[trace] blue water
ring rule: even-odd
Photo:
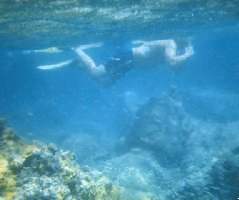
[[[87,74],[77,69],[72,68],[68,68],[47,72],[43,72],[33,68],[39,63],[54,63],[55,59],[48,55],[33,56],[23,55],[19,50],[1,50],[1,99],[1,112],[8,117],[11,123],[15,122],[19,128],[24,128],[31,132],[36,132],[36,135],[42,135],[44,131],[51,130],[58,130],[59,126],[64,126],[66,131],[69,128],[77,129],[89,126],[94,129],[90,123],[92,123],[103,131],[109,130],[117,133],[118,126],[124,126],[125,120],[130,114],[125,111],[125,101],[124,96],[129,90],[137,94],[137,98],[135,103],[143,103],[146,99],[154,96],[158,96],[169,88],[174,84],[179,89],[187,90],[192,88],[218,90],[223,91],[238,92],[237,84],[239,79],[239,73],[237,53],[238,41],[238,34],[225,31],[217,34],[209,33],[205,36],[194,38],[195,55],[189,61],[185,62],[182,70],[173,72],[164,67],[152,67],[141,69],[133,69],[118,81],[109,87],[104,87]],[[39,131],[38,125],[44,130]],[[108,51],[108,49],[102,49],[102,51]]]
[[[7,41],[0,44],[0,116],[6,118],[19,134],[30,139],[36,139],[55,143],[61,147],[75,152],[81,164],[88,165],[100,170],[119,184],[129,187],[133,190],[156,193],[163,192],[168,194],[168,190],[159,176],[154,180],[148,172],[158,174],[162,171],[160,167],[164,167],[157,158],[147,155],[152,150],[139,145],[135,147],[140,149],[139,153],[132,152],[131,147],[127,148],[128,143],[122,144],[127,139],[134,129],[136,121],[142,116],[137,113],[153,98],[159,98],[164,94],[174,90],[175,94],[183,105],[184,109],[192,119],[197,121],[201,129],[194,141],[199,138],[201,133],[205,141],[201,141],[201,146],[192,142],[191,147],[187,152],[195,152],[194,144],[201,150],[202,146],[206,146],[199,155],[198,164],[196,160],[187,162],[186,166],[191,165],[199,166],[204,165],[202,159],[209,160],[211,155],[215,156],[227,150],[231,150],[238,146],[239,138],[235,133],[239,123],[239,59],[238,55],[239,45],[239,33],[238,18],[232,6],[230,11],[221,9],[221,13],[226,12],[225,16],[214,10],[212,16],[214,20],[200,19],[200,12],[197,18],[193,20],[186,15],[185,20],[181,14],[188,9],[187,4],[183,4],[174,9],[182,21],[182,25],[170,15],[168,21],[164,18],[161,24],[155,20],[142,22],[142,24],[135,24],[133,20],[129,18],[117,25],[114,21],[110,22],[98,19],[97,23],[80,25],[80,21],[86,16],[81,17],[81,20],[73,19],[65,28],[77,32],[80,27],[87,38],[62,33],[60,28],[48,34],[33,32],[29,35],[7,31],[0,33],[1,41]],[[170,70],[168,63],[161,66],[146,66],[142,68],[134,68],[126,73],[117,81],[107,86],[97,81],[90,75],[82,70],[70,67],[46,72],[36,69],[36,65],[53,63],[71,57],[72,53],[68,51],[56,55],[48,54],[23,54],[24,50],[40,49],[54,46],[66,48],[74,47],[80,44],[101,41],[108,45],[89,53],[99,62],[103,62],[117,51],[119,45],[128,45],[134,39],[158,40],[167,38],[174,39],[179,42],[190,38],[195,54],[183,64],[179,70]],[[173,171],[167,172],[167,176],[164,180],[169,182],[175,180],[179,182],[175,187],[177,191],[184,180],[179,181]],[[135,174],[128,177],[122,178],[126,174],[118,174],[116,166],[121,170],[134,166]],[[230,195],[228,197],[215,193],[215,199],[231,199]],[[212,130],[215,125],[222,128],[220,134]],[[147,183],[141,183],[138,176],[145,177]],[[202,12],[210,16],[210,6]],[[156,8],[152,13],[156,19],[159,14]],[[55,16],[54,20],[64,20],[64,16]],[[106,170],[104,165],[111,165],[111,170]],[[207,151],[214,152],[206,156]],[[133,2],[127,6],[132,8]],[[17,8],[13,13],[20,12]],[[87,6],[92,4],[87,1]],[[165,13],[170,8],[166,7]],[[8,21],[4,25],[8,27]],[[160,168],[158,172],[156,165]],[[45,13],[42,19],[46,18]],[[127,11],[122,9],[122,13]],[[40,14],[37,19],[41,19]],[[221,150],[216,147],[221,146]],[[160,157],[160,153],[155,157]]]

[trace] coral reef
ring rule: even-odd
[[[97,171],[86,169],[82,169],[76,162],[73,154],[58,149],[53,145],[46,145],[37,143],[31,144],[16,136],[12,130],[6,127],[4,121],[0,119],[0,199],[9,200],[43,200],[47,199],[56,200],[75,200],[79,199],[86,200],[119,200],[121,192],[119,187],[114,186],[107,178]]]

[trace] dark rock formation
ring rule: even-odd
[[[140,109],[138,113],[138,117],[126,141],[128,148],[140,148],[145,149],[151,151],[160,162],[164,166],[170,167],[180,165],[184,158],[187,153],[187,142],[193,127],[180,101],[176,100],[173,96],[165,95],[159,98],[152,99],[145,105]]]
[[[220,200],[228,199],[229,200],[238,199],[239,197],[239,148],[235,149],[229,153],[224,154],[214,165],[210,173],[211,181],[210,187],[210,191]]]

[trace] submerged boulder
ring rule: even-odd
[[[0,119],[0,199],[9,200],[43,200],[47,199],[54,200],[75,200],[79,199],[86,200],[120,200],[120,188],[113,185],[107,178],[97,171],[86,169],[82,169],[76,162],[74,157],[71,153],[57,149],[54,145],[35,144],[31,144],[16,136],[14,132],[5,126],[3,121]]]
[[[193,127],[190,119],[184,109],[181,102],[176,99],[173,95],[165,95],[158,98],[153,98],[140,109],[137,115],[137,118],[132,129],[126,139],[126,146],[129,148],[139,148],[143,149],[148,150],[153,153],[160,162],[161,166],[173,167],[181,164],[187,152],[187,142],[190,135]]]
[[[200,199],[207,200],[222,200],[227,199],[229,200],[238,199],[239,189],[239,147],[233,150],[229,150],[226,152],[221,153],[221,155],[216,158],[214,158],[212,162],[208,162],[208,167],[206,170],[205,168],[197,169],[197,173],[191,173],[184,185],[182,185],[178,191],[169,199],[189,199],[202,200]]]
[[[212,193],[219,199],[238,199],[239,197],[239,147],[231,151],[222,155],[214,165],[211,170],[210,173],[211,180],[211,184],[209,186],[211,194]]]

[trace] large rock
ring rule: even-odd
[[[219,199],[238,199],[239,197],[239,147],[237,148],[236,148],[232,151],[228,153],[223,154],[219,159],[214,165],[210,173],[211,181],[210,186],[209,184],[210,192],[212,193]]]
[[[176,100],[173,95],[164,95],[163,97],[157,98],[152,99],[140,109],[137,115],[138,116],[132,130],[126,139],[127,146],[130,148],[138,148],[145,149],[151,151],[160,162],[164,166],[170,167],[181,164],[187,152],[187,142],[190,135],[193,127],[189,117],[187,115],[180,101]]]
[[[207,200],[222,200],[227,199],[229,200],[238,199],[239,189],[239,147],[232,150],[228,150],[227,152],[221,153],[221,156],[214,158],[212,162],[208,162],[208,167],[200,168],[202,169],[197,169],[197,173],[192,171],[190,175],[187,179],[187,182],[179,189],[175,197],[169,199],[189,199],[202,200],[200,199]]]

